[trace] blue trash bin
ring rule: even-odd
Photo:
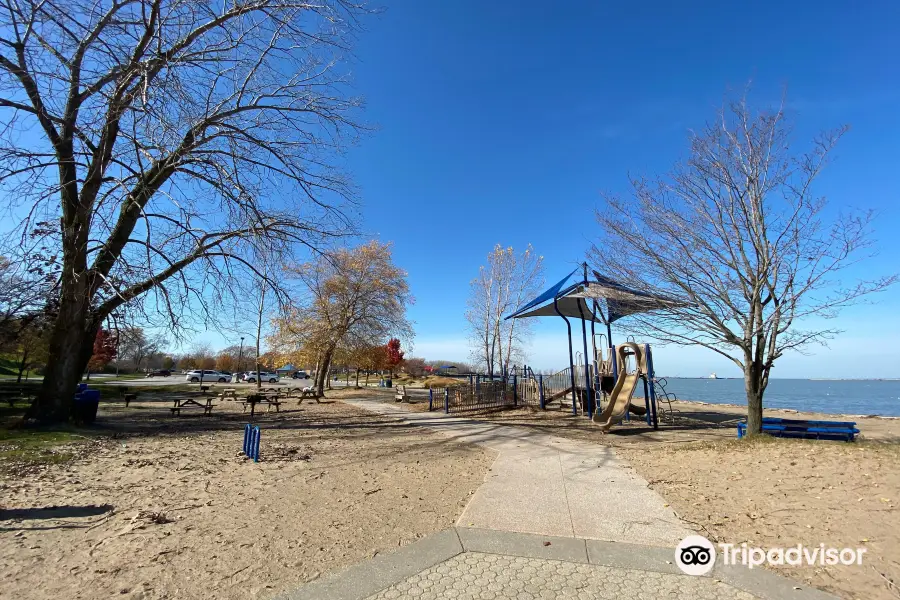
[[[76,423],[85,424],[91,424],[95,422],[99,405],[100,395],[99,390],[84,389],[75,395],[72,409],[73,419]]]

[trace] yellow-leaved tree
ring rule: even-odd
[[[291,351],[301,364],[315,364],[315,386],[319,394],[324,393],[329,370],[337,352],[352,354],[354,349],[382,344],[391,337],[402,338],[408,347],[413,336],[412,326],[407,317],[407,307],[413,300],[409,290],[406,271],[394,264],[390,243],[371,242],[354,248],[345,248],[326,253],[314,261],[288,267],[288,272],[302,284],[298,300],[290,307],[285,308],[273,322],[273,332],[268,341],[274,351],[284,355]]]

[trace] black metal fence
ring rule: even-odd
[[[479,377],[452,387],[434,387],[429,390],[429,410],[442,410],[446,413],[456,413],[470,411],[491,410],[522,405],[518,400],[516,377],[501,379],[483,379]]]

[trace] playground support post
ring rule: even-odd
[[[652,424],[649,420],[649,415],[648,418],[648,425],[652,425],[653,429],[658,429],[657,401],[654,382],[655,374],[653,364],[651,348],[649,344],[645,344],[645,352],[648,370],[647,377],[649,384],[649,394],[651,399],[650,410],[648,414],[652,411]]]
[[[617,368],[615,354],[615,347],[612,341],[611,334],[611,325],[609,321],[610,315],[607,315],[607,320],[606,324],[607,332],[607,339],[612,359],[613,373],[613,377],[617,379]]]
[[[444,394],[444,410],[445,414],[449,414],[449,389],[445,387]]]
[[[545,409],[545,398],[543,382],[543,375],[539,374],[538,376],[539,394],[540,409]]]
[[[517,380],[517,376],[515,371],[512,376],[513,392],[513,406],[516,407],[518,398]]]
[[[572,336],[571,325],[569,321],[560,311],[558,305],[558,297],[554,295],[554,311],[566,322],[568,338],[568,346],[570,361],[570,374],[572,398],[572,414],[577,416],[576,388],[575,381],[574,359],[572,345]]]
[[[587,335],[585,317],[582,307],[582,300],[578,298],[576,301],[582,324],[584,363],[585,369],[584,378],[588,418],[593,416],[593,392],[591,383],[590,368],[589,366],[590,362],[588,354]],[[587,286],[587,264],[584,262],[584,281],[585,289]]]
[[[643,380],[645,407],[646,412],[645,417],[648,426],[652,426],[651,404],[651,400],[649,390],[648,378],[647,374],[643,374],[642,378]]]
[[[433,389],[429,388],[429,409],[428,407],[429,412],[433,410]]]

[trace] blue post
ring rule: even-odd
[[[545,409],[545,397],[543,383],[543,375],[539,374],[538,378],[539,382],[539,400],[541,409]]]
[[[431,411],[433,410],[433,391],[430,387],[429,390],[429,406],[428,410]]]
[[[646,373],[642,378],[643,380],[644,393],[645,405],[645,419],[648,426],[652,426],[651,406],[651,402],[650,398],[648,380]]]
[[[569,362],[570,370],[571,389],[573,401],[572,406],[572,414],[577,416],[577,404],[576,391],[575,372],[572,342],[572,338],[571,325],[568,319],[560,312],[558,305],[558,296],[554,296],[554,309],[558,316],[564,319],[567,326],[568,344],[570,363]]]
[[[654,380],[655,375],[652,358],[652,353],[649,344],[645,344],[645,351],[647,359],[648,371],[647,375],[649,383],[649,394],[651,399],[650,408],[652,410],[652,425],[654,429],[658,429],[657,400],[655,391]]]
[[[518,398],[517,389],[517,376],[514,372],[512,376],[513,390],[513,407],[517,406],[517,396]]]
[[[449,414],[449,389],[445,387],[444,396],[444,406],[445,414]]]
[[[261,433],[259,427],[246,423],[244,433],[243,452],[246,457],[253,458],[255,463],[259,461],[259,452]]]

